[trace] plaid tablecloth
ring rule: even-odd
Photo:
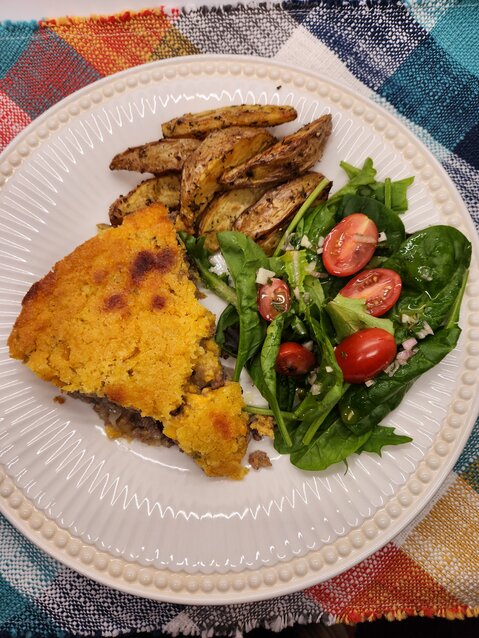
[[[0,24],[0,149],[6,146],[24,127],[61,98],[98,79],[135,65],[163,58],[203,53],[248,54],[270,57],[329,75],[345,82],[403,119],[439,160],[457,186],[476,224],[479,220],[479,3],[475,0],[326,0],[314,3],[241,5],[188,11],[159,9],[105,17],[71,18],[24,23]],[[462,454],[435,500],[401,535],[365,561],[340,576],[302,592],[261,603],[219,607],[194,607],[159,603],[119,593],[82,577],[35,548],[0,516],[0,629],[15,635],[31,632],[36,635],[99,634],[107,636],[136,631],[162,630],[170,633],[234,635],[261,625],[277,630],[296,622],[353,622],[385,616],[392,619],[416,614],[452,618],[479,615],[479,422]]]

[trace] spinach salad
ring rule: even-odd
[[[369,452],[380,454],[384,446],[401,444],[413,440],[380,423],[397,407],[415,380],[442,360],[456,345],[461,331],[457,322],[468,273],[472,246],[466,237],[452,226],[435,225],[408,235],[400,216],[408,209],[407,191],[414,178],[378,181],[372,160],[368,158],[360,169],[342,161],[348,180],[340,190],[318,205],[320,193],[331,184],[324,178],[292,219],[270,257],[252,239],[237,231],[218,232],[217,238],[228,272],[221,276],[212,271],[211,254],[205,247],[205,238],[179,233],[189,257],[205,285],[228,303],[217,324],[216,341],[224,352],[236,358],[233,380],[238,380],[244,367],[270,408],[247,406],[249,413],[272,415],[276,424],[274,446],[279,453],[289,454],[292,464],[304,470],[322,470],[354,453]]]

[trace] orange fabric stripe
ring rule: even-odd
[[[399,618],[412,615],[446,615],[447,610],[460,610],[461,602],[430,576],[413,560],[392,543],[389,544],[358,565],[339,576],[307,590],[306,594],[318,601],[328,612],[336,615],[338,622],[354,623],[366,620],[373,620],[380,617]]]
[[[150,61],[153,53],[165,35],[171,27],[172,19],[162,9],[134,14],[128,12],[120,15],[106,17],[74,18],[44,21],[42,24],[55,33],[70,45],[98,71],[103,77],[125,69]]]

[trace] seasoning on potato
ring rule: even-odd
[[[163,139],[147,143],[140,146],[129,148],[125,151],[116,155],[112,160],[110,164],[110,170],[120,170],[137,171],[143,173],[150,173],[158,175],[173,171],[180,172],[183,168],[185,161],[200,144],[199,140],[182,138],[184,139]]]
[[[216,233],[222,231],[233,230],[235,222],[244,211],[257,202],[267,189],[265,186],[258,188],[244,188],[231,190],[216,196],[203,213],[198,224],[198,234],[206,236],[205,246],[210,250],[218,250],[219,246],[216,237]]]
[[[160,203],[166,206],[169,211],[179,210],[180,200],[180,176],[175,173],[170,173],[145,180],[132,189],[127,195],[121,196],[110,206],[109,213],[110,222],[112,226],[120,226],[125,216],[139,209],[154,203]]]
[[[188,113],[162,124],[162,131],[165,138],[181,138],[186,137],[205,138],[211,131],[227,128],[233,126],[262,127],[270,127],[279,125],[296,119],[297,113],[293,107],[284,105],[248,105],[244,104],[218,108],[197,113]]]
[[[284,223],[286,219],[290,217],[292,213],[298,209],[321,181],[325,177],[318,172],[310,172],[266,192],[260,199],[241,214],[235,222],[235,229],[255,240],[267,234]],[[327,199],[329,189],[325,189],[321,194],[321,200]]]
[[[307,171],[321,159],[326,143],[332,131],[331,114],[327,114],[304,126],[294,133],[285,137],[272,146],[241,164],[224,172],[221,178],[222,185],[237,187],[255,186],[288,180]]]
[[[192,226],[196,220],[218,192],[226,188],[221,184],[220,179],[225,170],[243,163],[273,144],[276,140],[269,132],[262,128],[240,127],[231,127],[210,133],[187,159],[184,165],[181,186],[181,204],[180,213],[186,224]]]

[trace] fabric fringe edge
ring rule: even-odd
[[[127,22],[132,19],[151,16],[175,18],[192,13],[230,13],[237,8],[242,8],[246,10],[259,9],[263,10],[274,9],[295,9],[306,11],[319,7],[330,8],[346,8],[344,0],[233,0],[229,2],[221,0],[212,0],[216,4],[198,6],[188,5],[187,0],[184,5],[180,5],[181,0],[178,1],[179,7],[168,7],[161,5],[155,8],[132,11],[126,11],[114,14],[93,14],[86,16],[65,16],[57,18],[42,18],[38,23],[40,27],[66,27],[89,22],[104,24],[121,23]],[[353,0],[353,6],[371,8],[385,8],[398,5],[402,0]]]
[[[331,621],[326,613],[319,611],[316,613],[310,613],[297,614],[289,613],[261,620],[247,620],[243,622],[239,622],[236,627],[228,627],[218,624],[212,627],[206,628],[196,625],[186,612],[181,613],[162,627],[162,631],[174,637],[181,635],[188,636],[199,636],[202,638],[211,638],[215,636],[224,636],[230,638],[240,638],[243,634],[259,628],[265,629],[277,633],[296,624],[302,625],[315,624],[320,623],[324,615],[326,617],[326,621],[329,625]]]
[[[409,617],[424,617],[431,618],[435,617],[450,620],[463,620],[467,618],[472,618],[479,617],[479,607],[475,606],[471,607],[467,605],[458,605],[445,608],[427,608],[420,610],[409,608],[393,609],[386,612],[380,613],[372,611],[360,613],[352,612],[345,614],[336,616],[336,623],[342,623],[352,625],[362,622],[372,622],[381,618],[391,621],[404,620]]]

